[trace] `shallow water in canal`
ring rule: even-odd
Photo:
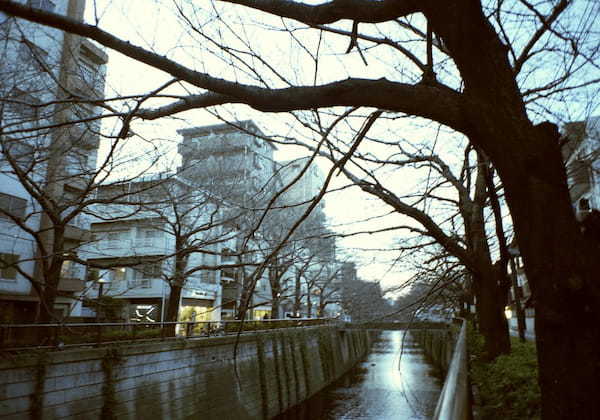
[[[277,417],[276,420],[363,419],[428,419],[432,417],[441,387],[440,381],[433,376],[433,368],[427,363],[421,349],[411,337],[410,332],[400,331],[383,331],[378,341],[374,343],[371,351],[367,358],[339,380],[300,405]]]

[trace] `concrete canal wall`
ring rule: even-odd
[[[365,330],[342,330],[331,327],[312,327],[299,329],[283,329],[242,335],[237,343],[234,336],[159,342],[111,347],[37,353],[31,349],[20,355],[3,355],[0,364],[0,418],[5,419],[52,419],[57,418],[80,419],[131,419],[135,418],[176,419],[192,416],[204,419],[268,419],[304,400],[338,378],[365,355],[371,344],[371,333]]]
[[[460,330],[448,328],[444,329],[411,331],[433,363],[441,370],[445,377],[443,388],[432,420],[472,420],[470,384],[469,386],[468,358],[466,338],[466,321],[462,320],[460,324]]]
[[[414,336],[416,340],[422,347],[427,356],[435,366],[444,375],[446,374],[449,368],[453,353],[456,337],[450,328],[444,328],[442,329],[418,330],[414,330],[409,333]]]

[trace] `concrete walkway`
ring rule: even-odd
[[[525,333],[525,339],[529,341],[535,341],[536,338],[535,333],[535,332],[528,330],[526,330]],[[511,327],[510,330],[510,334],[515,337],[519,337],[518,330]]]

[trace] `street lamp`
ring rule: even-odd
[[[103,287],[105,283],[108,283],[108,281],[101,277],[96,281],[99,286],[97,299],[96,316],[96,320],[98,323],[100,312],[101,304],[101,300],[103,292]]]

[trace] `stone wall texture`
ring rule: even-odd
[[[0,419],[132,419],[136,418],[177,419],[188,417],[207,419],[269,419],[313,395],[346,372],[367,353],[372,341],[369,331],[340,329],[329,326],[274,330],[270,332],[242,334],[238,339],[234,336],[155,342],[141,344],[47,352],[29,350],[17,355],[4,355],[0,361]]]
[[[456,338],[456,333],[448,327],[443,329],[417,330],[411,331],[412,334],[423,348],[425,353],[444,376],[449,368],[452,359]]]

